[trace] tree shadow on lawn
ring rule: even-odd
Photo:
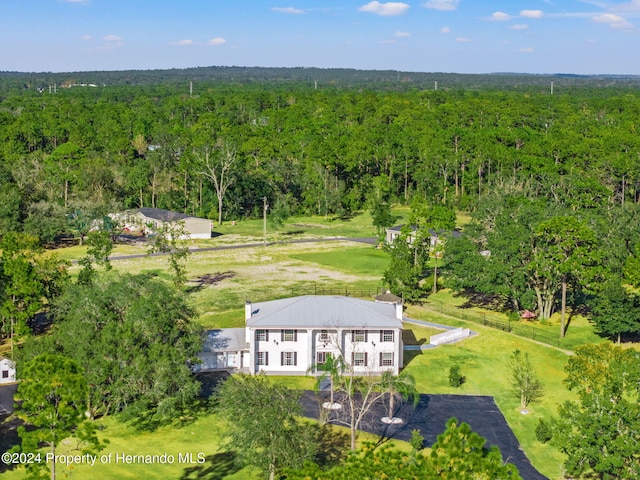
[[[212,480],[221,480],[237,472],[243,468],[236,462],[236,455],[234,451],[229,451],[207,456],[204,463],[196,466],[186,468],[180,479],[183,480],[193,480],[197,479]]]
[[[349,450],[350,440],[349,434],[333,429],[326,424],[324,425],[318,425],[315,434],[315,439],[318,449],[314,461],[322,467],[336,465],[344,459]]]
[[[230,271],[220,272],[206,274],[199,276],[194,279],[190,280],[191,285],[187,288],[187,293],[193,293],[197,291],[201,290],[206,286],[215,285],[226,279],[232,278],[236,276],[236,272]]]
[[[20,445],[20,439],[17,433],[17,428],[23,423],[18,418],[5,415],[0,415],[0,453],[6,452],[15,446]],[[2,462],[0,462],[0,475],[6,471],[11,470],[17,466],[17,464],[13,464]]]
[[[499,312],[503,312],[507,310],[505,303],[504,298],[498,295],[487,294],[475,291],[471,289],[466,289],[454,295],[457,297],[462,297],[467,299],[467,301],[459,307],[461,308],[468,308],[479,307],[486,308],[493,311]]]

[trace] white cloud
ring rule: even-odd
[[[397,31],[395,34],[396,37],[401,38],[405,38],[410,36],[410,33],[401,31]]]
[[[289,14],[305,14],[304,10],[299,9],[292,7],[274,7],[273,6],[272,11]]]
[[[626,29],[633,28],[633,25],[622,17],[618,15],[609,13],[606,13],[593,17],[594,22],[607,24],[611,27],[617,29]]]
[[[81,40],[85,41],[89,41],[93,40],[93,38],[92,36],[87,34],[88,35],[83,35],[81,38],[80,36]]]
[[[544,12],[541,10],[523,10],[520,12],[520,16],[527,18],[541,18],[544,16]]]
[[[217,37],[212,39],[207,43],[211,46],[217,46],[226,44],[226,40],[224,38],[220,37]]]
[[[116,35],[107,35],[103,37],[103,41],[104,40],[108,42],[121,42],[123,38]]]
[[[507,21],[511,20],[512,17],[508,14],[503,12],[497,11],[491,15],[490,20],[497,21]]]
[[[629,2],[611,6],[611,10],[620,11],[628,11],[635,12],[640,11],[640,0],[632,0]]]
[[[532,53],[534,52],[534,48],[530,47],[525,47],[527,48],[520,48],[518,51],[521,53]]]
[[[427,8],[439,10],[446,11],[456,10],[459,2],[459,0],[429,0],[422,5]]]
[[[525,30],[529,28],[530,27],[526,24],[515,24],[509,27],[509,28],[513,30]]]
[[[456,42],[461,43],[467,43],[471,42],[471,39],[463,37],[457,37],[455,40]]]
[[[396,40],[394,39],[386,39],[388,40],[384,40],[377,42],[380,44],[395,44],[396,42]]]
[[[451,29],[449,28],[451,27],[445,26],[440,29],[440,31],[441,33],[446,34],[450,33]]]
[[[173,46],[189,46],[197,44],[193,40],[189,39],[184,39],[179,41],[170,43]]]
[[[393,2],[381,3],[377,1],[372,1],[362,6],[357,10],[363,12],[371,13],[382,16],[396,16],[404,14],[410,7],[408,4],[399,2]]]

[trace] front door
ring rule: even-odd
[[[228,353],[227,356],[227,366],[231,368],[237,368],[237,354],[235,353]]]

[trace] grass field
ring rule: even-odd
[[[565,329],[566,345],[576,345],[588,343],[601,343],[607,340],[595,333],[592,325],[587,318],[579,314],[573,315],[568,311],[567,318],[567,323]],[[545,338],[558,337],[560,333],[560,329],[561,317],[560,313],[554,313],[550,319],[540,321],[536,320],[532,321],[521,320],[517,323],[524,327],[530,327],[545,333]],[[437,307],[443,306],[454,307],[461,307],[467,303],[467,299],[461,296],[454,295],[449,289],[444,289],[428,298],[428,303]],[[464,312],[470,314],[477,313],[479,319],[481,314],[486,314],[488,319],[497,319],[504,322],[508,321],[508,315],[489,310],[485,308],[472,306],[464,308]]]
[[[561,478],[562,455],[556,450],[535,440],[534,429],[539,418],[548,419],[556,413],[559,404],[574,397],[562,385],[567,353],[520,337],[440,314],[421,307],[408,307],[407,314],[414,318],[470,328],[480,334],[457,344],[443,346],[424,352],[405,352],[406,369],[416,378],[419,391],[425,393],[481,394],[493,396],[531,461],[543,473],[553,479]],[[376,290],[388,261],[385,253],[370,246],[348,241],[332,241],[297,244],[281,244],[230,250],[194,252],[188,260],[189,298],[199,315],[198,320],[207,328],[240,327],[244,325],[244,304],[246,299],[256,302],[314,292],[314,286],[329,288],[341,287]],[[174,464],[157,466],[110,464],[100,466],[100,473],[84,465],[67,473],[78,478],[212,478],[257,479],[256,472],[238,469],[229,462],[232,455],[221,447],[226,426],[212,413],[184,427],[167,427],[152,433],[141,433],[112,419],[103,420],[104,436],[111,442],[103,453],[153,454],[204,453],[208,461],[203,465]],[[528,352],[545,388],[544,398],[530,406],[530,414],[519,414],[519,400],[510,391],[508,361],[510,353],[517,348]],[[341,224],[335,220],[319,218],[290,219],[280,236],[294,238],[308,237],[373,236],[366,213]],[[193,245],[213,246],[240,241],[249,243],[261,240],[263,222],[255,220],[224,225],[216,229],[223,235]],[[148,272],[169,280],[165,257],[146,257],[113,261],[114,271],[131,273]],[[602,341],[582,317],[573,317],[567,334],[584,342]],[[422,344],[440,330],[406,324],[404,338],[406,344]],[[313,388],[314,379],[306,377],[274,377],[271,379],[297,389]],[[448,386],[448,368],[458,362],[467,381],[458,389]],[[451,306],[460,306],[465,300],[445,290],[431,298],[430,302],[442,302]],[[65,259],[77,259],[84,254],[81,246],[60,250]],[[141,253],[141,246],[117,246],[117,254]],[[555,318],[538,327],[555,331],[558,327]],[[24,478],[20,472],[7,472],[6,478]],[[72,273],[78,271],[78,266],[71,266]]]
[[[490,395],[494,397],[497,404],[513,430],[533,465],[550,478],[561,478],[562,455],[554,448],[536,441],[534,431],[539,418],[548,419],[555,414],[559,404],[575,397],[561,384],[564,377],[563,369],[568,357],[566,353],[513,335],[467,322],[453,319],[416,307],[408,307],[407,314],[412,318],[470,328],[480,335],[453,345],[446,345],[423,352],[405,352],[405,367],[415,378],[420,391],[431,393]],[[540,401],[530,405],[528,415],[522,415],[519,411],[519,398],[512,393],[509,383],[509,357],[516,348],[529,353],[533,365],[544,386],[544,395]],[[449,366],[458,362],[467,381],[459,388],[450,387],[448,383]]]

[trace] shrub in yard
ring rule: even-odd
[[[540,417],[536,426],[535,430],[535,434],[538,441],[542,443],[546,443],[552,439],[552,428],[550,424],[546,422]]]
[[[456,388],[460,387],[465,381],[465,377],[460,373],[460,366],[457,364],[455,364],[450,367],[449,372],[449,385]]]

